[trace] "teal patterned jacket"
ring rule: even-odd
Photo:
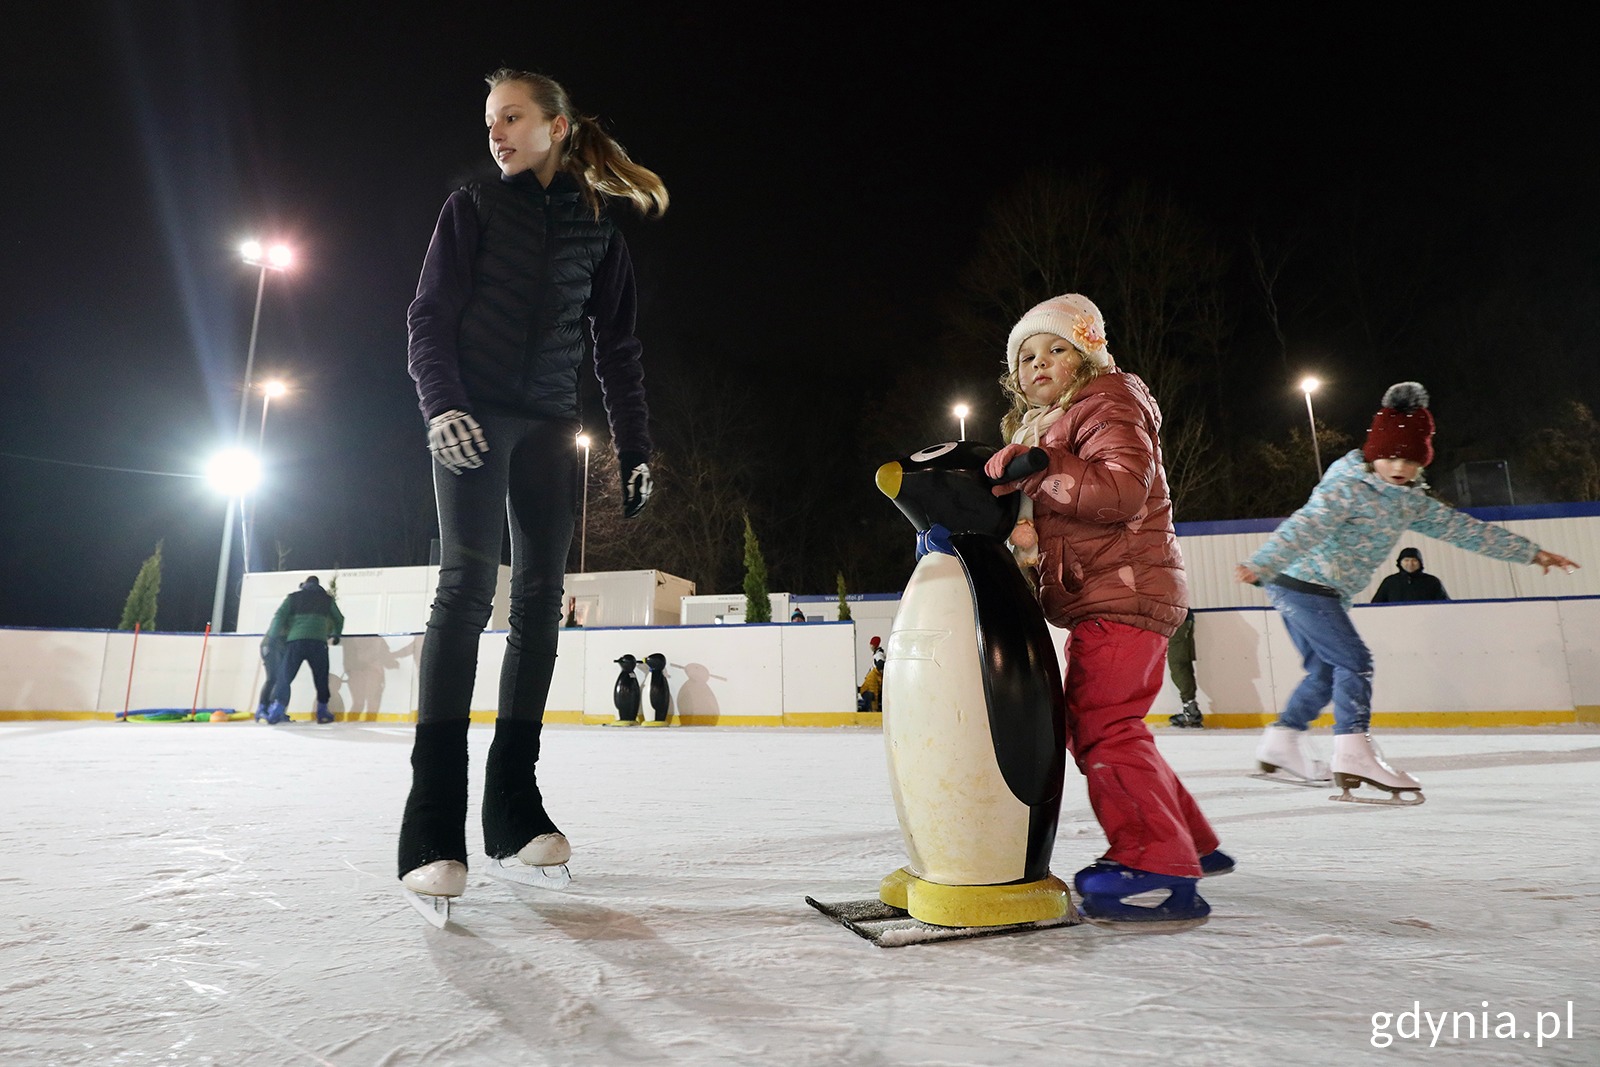
[[[1346,608],[1368,583],[1376,570],[1390,560],[1402,536],[1408,529],[1492,558],[1530,564],[1540,548],[1531,541],[1495,524],[1482,522],[1427,495],[1421,489],[1390,484],[1366,469],[1361,450],[1353,450],[1331,465],[1305,505],[1281,523],[1264,544],[1251,557],[1247,565],[1267,581],[1279,574],[1338,590]]]

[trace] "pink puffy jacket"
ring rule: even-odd
[[[1048,469],[1023,481],[1023,489],[1034,501],[1034,521],[1040,548],[1040,601],[1048,621],[1066,629],[1089,617],[1117,621],[1170,637],[1183,618],[1188,601],[1183,559],[1175,534],[1159,438],[1160,409],[1144,383],[1136,375],[1113,370],[1090,381],[1058,419],[1045,429],[1041,445],[1051,456]]]

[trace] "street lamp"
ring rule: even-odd
[[[576,438],[576,445],[584,450],[584,469],[582,495],[580,538],[580,564],[579,573],[586,573],[586,544],[587,504],[591,439],[587,434],[579,434]]]
[[[235,451],[243,448],[248,401],[253,389],[253,367],[265,282],[268,271],[285,271],[292,265],[293,253],[286,245],[280,243],[267,247],[252,238],[241,245],[240,254],[246,264],[260,268],[255,302],[235,442]],[[230,499],[225,522],[210,624],[215,629],[221,630],[225,606],[227,579],[232,548],[234,499]],[[236,499],[242,511],[242,495]]]
[[[1311,395],[1321,384],[1317,378],[1308,375],[1300,381],[1299,385],[1304,394],[1307,408],[1313,454],[1315,480],[1320,481],[1322,470],[1320,459],[1320,452]]]
[[[253,363],[256,346],[265,282],[268,271],[286,271],[293,262],[293,252],[282,243],[265,248],[260,241],[251,239],[243,243],[240,248],[241,256],[245,263],[259,268],[258,285],[254,308],[250,338],[247,353],[247,362],[241,400],[237,436],[242,443],[249,394],[253,391]]]
[[[280,380],[270,380],[259,386],[263,397],[256,455],[258,459],[264,456],[264,437],[268,411],[271,400],[284,396],[288,391],[288,386]],[[244,557],[244,569],[247,574],[250,570],[252,541],[257,498],[252,494],[247,514],[243,510],[243,500],[241,499],[241,521]]]
[[[953,407],[952,412],[959,422],[959,439],[965,441],[965,421],[970,411],[969,406],[963,403],[958,403]]]
[[[269,405],[271,400],[282,397],[288,393],[288,386],[280,380],[272,380],[262,383],[260,388],[263,398],[257,452],[261,454],[264,443],[264,435]]]

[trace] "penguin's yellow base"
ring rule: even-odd
[[[951,927],[977,927],[1010,925],[1059,919],[1072,913],[1070,895],[1066,884],[1052,874],[1033,882],[997,885],[953,886],[929,882],[902,868],[886,876],[880,885],[879,898],[883,903],[907,912],[914,918],[931,925]]]

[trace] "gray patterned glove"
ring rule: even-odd
[[[430,451],[438,462],[453,474],[459,475],[463,470],[477,468],[483,465],[481,454],[489,451],[484,435],[478,423],[470,414],[459,410],[450,410],[429,420],[428,438]]]
[[[648,502],[653,490],[653,482],[646,455],[642,453],[624,452],[618,456],[622,483],[623,518],[632,518],[638,515]]]

